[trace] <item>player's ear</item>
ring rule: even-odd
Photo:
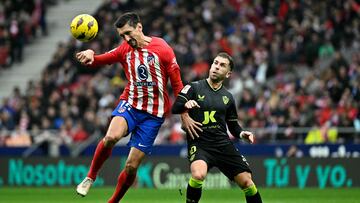
[[[226,74],[226,77],[227,79],[230,78],[232,71],[228,71]]]
[[[142,25],[143,24],[139,23],[138,22],[137,27],[139,30],[140,31],[142,31]]]

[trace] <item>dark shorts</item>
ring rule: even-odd
[[[127,145],[130,147],[134,147],[147,154],[150,154],[152,150],[153,144],[161,126],[164,121],[164,118],[160,118],[152,115],[146,112],[142,111],[132,108],[130,104],[123,100],[122,99],[112,113],[112,116],[119,116],[123,117],[127,121],[128,127],[128,133],[132,135]]]
[[[214,147],[208,148],[197,146],[196,144],[188,145],[188,158],[191,163],[197,160],[202,160],[206,162],[208,166],[209,171],[212,167],[217,167],[221,172],[231,180],[234,180],[234,177],[240,173],[245,172],[252,173],[248,163],[243,155],[241,155],[237,148],[232,144],[227,145],[223,147]]]

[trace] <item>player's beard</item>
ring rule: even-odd
[[[138,46],[137,41],[134,39],[130,39],[130,40],[126,42],[133,48],[137,48]]]
[[[210,76],[211,81],[215,83],[217,83],[224,80],[224,76],[223,78],[220,74],[215,73],[211,73]]]

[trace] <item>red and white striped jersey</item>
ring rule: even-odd
[[[180,74],[180,69],[176,61],[175,55],[172,49],[162,38],[152,37],[152,39],[148,46],[141,48],[133,49],[125,40],[116,48],[106,53],[99,55],[95,55],[94,60],[91,66],[96,66],[120,62],[124,68],[126,77],[128,81],[127,85],[119,99],[121,100],[125,100],[135,108],[139,110],[142,110],[158,117],[163,117],[170,111],[170,105],[169,96],[166,88],[169,77],[170,79],[174,94],[177,95],[183,87]]]

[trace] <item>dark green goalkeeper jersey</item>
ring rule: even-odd
[[[184,106],[185,103],[190,100],[194,100],[199,104],[200,108],[194,108],[189,110],[189,115],[196,121],[202,123],[202,128],[203,132],[198,132],[199,138],[192,140],[188,134],[187,138],[189,144],[196,142],[202,146],[221,146],[232,143],[227,132],[227,123],[230,131],[234,136],[238,137],[241,129],[237,122],[237,113],[235,103],[232,95],[226,88],[222,86],[216,90],[211,87],[206,79],[194,82],[193,82],[185,86],[179,94],[173,106],[172,113],[180,113],[186,110]],[[235,122],[237,126],[235,131],[229,128],[234,125]],[[235,136],[234,133],[238,133]]]

